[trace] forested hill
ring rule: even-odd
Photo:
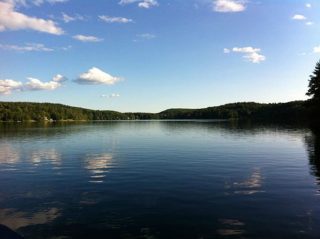
[[[306,117],[307,113],[307,102],[303,101],[292,101],[294,102],[271,104],[264,104],[248,102],[228,104],[220,106],[197,109],[170,109],[157,113],[123,113],[112,111],[91,110],[77,107],[73,107],[60,104],[42,103],[16,102],[0,102],[0,121],[45,121],[50,120],[54,121],[65,120],[124,120],[151,119],[242,119],[246,118],[257,119],[302,119]]]

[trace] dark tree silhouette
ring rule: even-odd
[[[315,124],[310,126],[310,131],[311,129],[312,134],[306,136],[305,139],[306,147],[308,154],[309,158],[309,162],[311,170],[311,173],[317,178],[317,182],[320,182],[320,130],[319,126]]]
[[[311,96],[313,101],[320,101],[320,62],[319,60],[316,64],[315,68],[312,75],[310,75],[309,86],[308,93],[307,91],[306,95]]]

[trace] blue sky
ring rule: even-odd
[[[282,102],[305,99],[309,75],[312,71],[320,55],[320,2],[316,0],[198,0],[99,0],[95,1],[83,0],[0,0],[0,101],[9,101],[54,102],[94,109],[107,109],[121,111],[140,111],[157,112],[169,108],[198,108],[242,101],[271,102]]]

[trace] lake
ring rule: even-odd
[[[4,123],[0,125],[0,223],[9,227],[28,239],[48,238],[52,239],[87,238],[144,238],[148,239],[179,238],[320,238],[320,137],[317,132],[306,127],[290,125],[203,121],[116,121],[115,122],[24,124]]]

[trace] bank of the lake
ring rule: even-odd
[[[139,120],[162,119],[247,119],[270,120],[304,120],[310,115],[308,101],[291,101],[293,102],[265,104],[250,102],[244,102],[228,104],[220,106],[210,107],[198,109],[185,109],[181,108],[164,110],[158,113],[151,113],[135,112],[123,113],[115,111],[103,110],[93,110],[59,104],[45,103],[15,102],[0,102],[0,121],[60,121],[80,121],[103,120]]]

